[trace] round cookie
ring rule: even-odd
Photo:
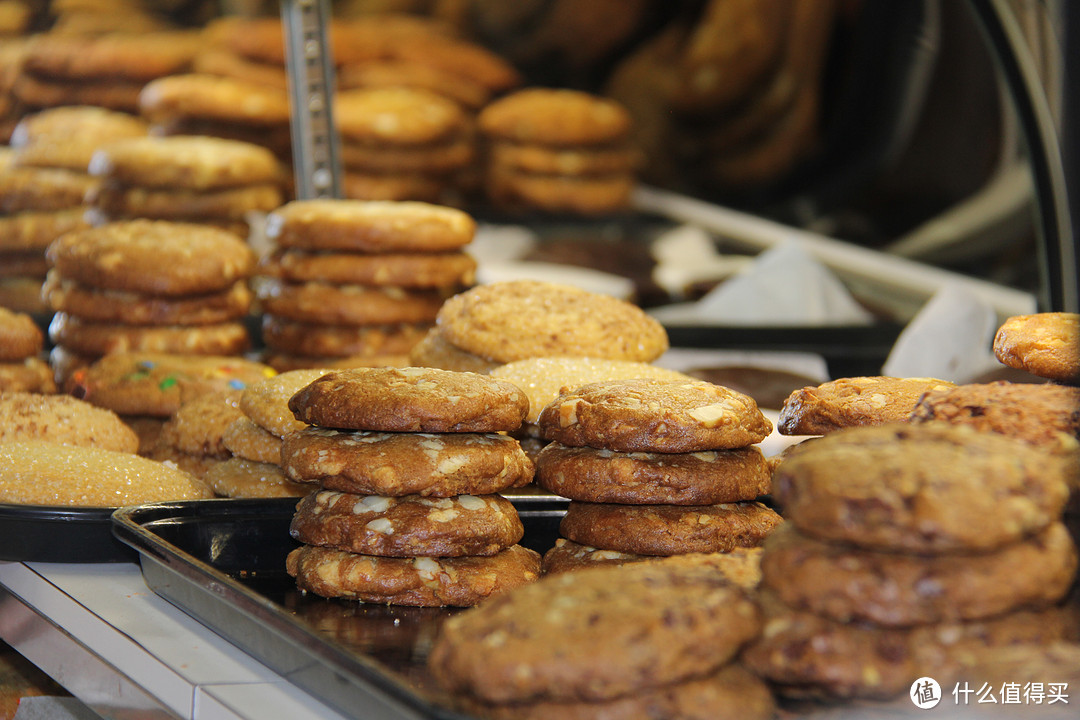
[[[55,212],[83,206],[87,195],[100,184],[100,180],[84,174],[57,168],[11,167],[0,173],[0,212],[9,215],[26,211]]]
[[[239,406],[243,413],[259,426],[280,438],[284,437],[291,432],[306,428],[307,424],[296,419],[288,407],[289,399],[299,390],[328,373],[327,369],[315,368],[283,372],[252,385],[244,390],[241,396]]]
[[[57,388],[52,369],[49,364],[37,357],[29,357],[21,361],[0,362],[0,391],[6,392],[15,391],[45,393],[55,393]]]
[[[303,497],[312,491],[309,485],[291,482],[284,474],[278,464],[256,462],[237,457],[233,457],[216,464],[207,470],[204,480],[219,496],[235,498],[258,498]]]
[[[24,65],[25,71],[46,76],[85,80],[101,78],[145,81],[182,71],[189,65],[199,44],[199,33],[190,31],[139,33],[109,33],[101,35],[46,34],[38,35],[30,46]]]
[[[129,325],[122,323],[89,322],[67,313],[59,312],[54,314],[49,327],[49,336],[52,341],[76,353],[88,356],[100,356],[112,353],[142,352],[211,355],[238,355],[250,347],[250,339],[246,326],[240,322],[227,322],[210,325]]]
[[[285,196],[277,183],[262,183],[212,190],[152,189],[125,185],[107,180],[88,195],[87,202],[108,217],[129,217],[167,220],[177,222],[198,222],[204,218],[212,218],[218,222],[243,222],[250,213],[264,213],[280,206]]]
[[[509,501],[497,494],[479,496],[462,495],[446,498],[428,498],[419,496],[391,497],[375,495],[359,495],[322,490],[310,494],[298,504],[290,528],[290,535],[299,542],[361,554],[388,557],[435,557],[488,556],[496,554],[521,540],[524,530],[515,508]]]
[[[56,144],[74,139],[80,141],[88,139],[97,142],[128,137],[146,136],[148,129],[146,121],[139,117],[94,106],[63,106],[45,109],[21,118],[13,130],[9,143],[12,147],[23,148],[41,143]]]
[[[426,145],[446,141],[460,135],[469,128],[469,117],[460,105],[436,93],[416,88],[387,87],[339,91],[335,98],[335,118],[343,139],[375,145],[395,147],[401,145]]]
[[[131,220],[64,234],[51,243],[46,254],[49,261],[62,277],[91,287],[169,296],[199,294],[225,290],[251,275],[255,262],[255,254],[245,242],[230,232],[202,225],[144,220]]]
[[[771,487],[771,473],[763,455],[757,447],[720,451],[706,451],[691,453],[624,453],[586,447],[570,447],[553,441],[542,449],[536,459],[536,484],[552,493],[575,500],[599,503],[688,505],[704,505],[751,500],[768,493]]]
[[[428,367],[457,372],[471,372],[481,374],[490,374],[499,364],[460,349],[447,342],[438,328],[434,326],[410,349],[409,356],[411,364],[421,367]]]
[[[381,325],[397,323],[428,323],[433,322],[444,300],[444,295],[437,290],[423,289],[404,290],[400,288],[383,286],[339,285],[321,282],[290,283],[274,278],[267,278],[256,287],[256,293],[265,312],[284,318],[321,324],[368,325]]]
[[[297,250],[287,250],[272,254],[261,263],[260,272],[294,282],[319,281],[340,284],[381,285],[415,288],[445,288],[473,284],[477,260],[463,252],[362,254],[338,252],[308,252]]]
[[[955,387],[955,383],[929,378],[850,377],[831,381],[815,387],[805,387],[792,393],[783,404],[777,424],[778,432],[787,435],[823,434],[845,427],[882,424],[906,420],[924,392]]]
[[[759,546],[773,529],[784,521],[776,512],[757,502],[724,503],[705,506],[627,505],[573,501],[569,505],[560,525],[560,535],[580,544],[634,554],[667,556],[676,554],[727,552],[736,548]]]
[[[826,540],[850,543],[864,549],[900,552],[929,553],[990,551],[1043,529],[1060,516],[1068,496],[1064,459],[1005,436],[942,423],[918,425],[899,424],[838,430],[794,451],[778,466],[773,477],[773,494],[788,520],[805,534]]]
[[[42,285],[42,294],[53,311],[67,313],[85,320],[132,325],[198,325],[222,323],[245,316],[250,309],[253,296],[245,281],[238,281],[226,290],[196,295],[174,296],[160,296],[120,290],[101,290],[63,279],[59,273],[51,271]]]
[[[388,59],[374,61],[358,65],[344,65],[337,76],[339,86],[346,89],[400,87],[421,89],[437,93],[453,100],[470,110],[477,111],[489,101],[491,93],[486,87],[467,76],[456,74],[428,64]]]
[[[258,463],[281,464],[282,439],[261,427],[245,416],[237,417],[226,429],[222,438],[223,445],[235,456]]]
[[[634,172],[642,162],[641,154],[629,146],[573,147],[547,146],[539,144],[523,144],[502,141],[491,143],[489,158],[491,163],[500,167],[528,173],[547,175],[591,176]]]
[[[135,453],[139,446],[138,436],[114,413],[67,395],[18,392],[4,392],[0,396],[0,443],[39,439],[60,444],[93,447],[125,453]]]
[[[163,137],[152,136],[113,141],[94,154],[88,169],[90,175],[108,178],[126,185],[148,188],[202,190],[209,190],[265,183],[280,183],[283,178],[280,162],[270,150],[250,143],[206,136],[177,136]]]
[[[1012,383],[1004,381],[982,384],[966,384],[951,388],[926,393],[910,413],[910,422],[916,424],[939,422],[968,426],[980,431],[994,432],[1048,448],[1069,444],[1080,437],[1080,388],[1053,384]]]
[[[1071,585],[1077,566],[1077,551],[1065,526],[1056,522],[1038,534],[990,553],[923,556],[867,551],[843,545],[816,540],[801,534],[791,525],[778,527],[765,542],[765,553],[762,561],[763,583],[787,605],[842,622],[870,622],[879,626],[898,627],[984,618],[1020,609],[1040,609],[1061,601]]]
[[[459,250],[473,240],[476,225],[471,216],[457,209],[419,202],[405,202],[317,199],[291,201],[267,216],[266,236],[281,247],[311,250],[333,250],[370,253],[443,252]]]
[[[438,607],[443,606],[472,606],[486,599],[535,581],[540,572],[540,555],[532,550],[515,545],[492,556],[469,556],[453,558],[390,558],[362,555],[314,546],[301,546],[287,555],[287,570],[301,589],[325,597],[340,597],[372,603]]]
[[[223,437],[231,423],[244,415],[239,407],[241,390],[225,389],[196,397],[182,404],[162,427],[160,438],[163,444],[188,454],[224,458],[230,454],[224,442]]]
[[[432,203],[442,203],[451,189],[451,180],[449,176],[442,177],[426,172],[363,172],[347,167],[342,178],[342,193],[345,199],[357,201],[408,201]]]
[[[613,297],[589,292],[575,287],[531,280],[521,280],[482,285],[454,296],[447,300],[439,312],[437,320],[440,332],[449,343],[465,351],[499,363],[507,363],[532,357],[569,356],[618,359],[648,362],[658,358],[668,347],[667,333],[661,325],[636,306]]]
[[[289,120],[289,97],[284,88],[276,88],[267,85],[219,75],[190,73],[192,74],[174,74],[151,81],[143,89],[139,97],[140,114],[152,123],[177,117],[192,117],[261,126],[287,124]]]
[[[64,445],[43,440],[24,440],[0,444],[0,503],[58,506],[114,507],[160,501],[201,499],[211,497],[210,491],[192,476],[175,468],[136,455],[98,448]]]
[[[627,380],[592,383],[561,394],[541,411],[538,424],[544,438],[572,446],[585,446],[628,452],[686,453],[711,450],[741,448],[761,441],[771,433],[772,425],[749,396],[702,381],[669,381],[654,379],[631,379]]]
[[[544,88],[527,88],[510,94],[487,105],[478,116],[479,129],[486,135],[515,142],[562,146],[573,146],[614,143],[626,139],[631,131],[632,119],[628,111],[618,102],[576,90]]]
[[[32,317],[28,314],[13,311],[4,307],[0,307],[0,362],[4,363],[18,361],[37,355],[43,350],[44,336],[41,330]]]
[[[525,588],[447,619],[428,658],[428,669],[444,690],[473,696],[490,703],[606,700],[706,675],[727,664],[740,648],[760,631],[760,616],[751,598],[712,569],[683,564],[635,563],[618,567],[603,567],[546,577]]]
[[[471,136],[463,134],[440,143],[419,145],[385,145],[381,143],[345,142],[342,146],[342,162],[349,170],[362,177],[393,177],[406,178],[410,177],[435,179],[466,168],[472,164],[477,154],[476,145]]]
[[[1009,317],[997,331],[993,343],[993,351],[998,360],[1009,367],[1025,370],[1035,375],[1057,381],[1074,383],[1080,380],[1080,314],[1063,312],[1047,312]]]
[[[366,357],[373,358],[391,355],[407,356],[411,349],[423,338],[430,326],[426,324],[354,325],[326,325],[293,321],[272,315],[264,315],[262,325],[262,340],[267,347],[287,354],[314,358],[323,357]]]
[[[632,174],[617,174],[581,176],[567,175],[543,175],[505,169],[496,169],[489,173],[487,191],[492,200],[512,210],[522,206],[554,213],[600,214],[629,209],[636,179]]]
[[[289,401],[289,406],[298,420],[325,427],[392,432],[420,432],[441,433],[456,432],[483,433],[516,430],[528,409],[528,401],[523,392],[512,384],[482,375],[413,367],[343,370],[328,374],[296,393]]]
[[[0,217],[0,251],[22,252],[27,251],[44,252],[52,241],[64,233],[89,227],[84,218],[85,206],[50,211],[39,211],[31,210]]]
[[[172,416],[183,403],[206,393],[226,389],[242,389],[277,373],[267,366],[241,358],[150,353],[118,353],[104,356],[85,369],[74,371],[65,390],[98,406],[108,408],[121,415],[143,415],[159,418]]]
[[[317,483],[324,488],[357,494],[382,495],[397,497],[415,494],[428,497],[449,497],[462,494],[485,495],[528,484],[532,479],[534,467],[514,438],[495,433],[350,432],[316,427],[290,433],[282,440],[281,461],[287,475],[293,480]]]

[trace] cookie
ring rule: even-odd
[[[308,424],[295,419],[288,407],[289,398],[303,387],[327,374],[328,370],[318,368],[284,372],[263,380],[250,386],[243,391],[238,406],[248,418],[261,427],[280,438],[284,437],[291,432],[304,429]]]
[[[954,383],[928,378],[850,377],[831,381],[815,387],[808,386],[793,392],[783,404],[777,424],[778,432],[788,435],[824,434],[840,428],[867,425],[878,425],[906,420],[924,392],[955,387]]]
[[[42,110],[21,118],[13,131],[9,144],[13,147],[24,148],[41,143],[59,145],[63,142],[90,140],[96,142],[119,139],[123,137],[137,137],[147,135],[148,123],[140,117],[95,106],[64,106]]]
[[[533,465],[513,438],[495,433],[347,432],[325,428],[312,427],[285,435],[280,458],[287,474],[293,480],[318,483],[325,488],[349,493],[398,497],[414,494],[430,497],[447,497],[464,494],[485,495],[528,484],[532,480]]]
[[[479,129],[486,135],[516,142],[560,146],[573,146],[614,143],[625,140],[629,135],[632,125],[631,116],[623,106],[616,101],[576,90],[544,88],[527,88],[510,94],[487,105],[478,116]]]
[[[390,87],[339,91],[335,98],[335,118],[343,140],[392,146],[403,145],[423,145],[442,142],[460,135],[469,127],[469,117],[460,105],[436,93],[415,88]]]
[[[139,447],[138,454],[142,456],[157,459],[152,457],[167,449],[161,441],[161,435],[168,417],[162,416],[121,414],[121,416],[126,424],[135,432],[139,439]]]
[[[766,550],[762,561],[763,583],[789,606],[843,622],[868,622],[887,627],[899,627],[984,618],[1022,609],[1043,609],[1060,601],[1071,586],[1077,566],[1077,552],[1066,527],[1056,522],[1040,533],[989,553],[930,556],[874,552],[809,538],[790,525],[777,528],[765,542]]]
[[[0,251],[17,252],[43,252],[53,240],[68,231],[87,228],[88,224],[83,217],[85,209],[82,205],[65,209],[52,211],[26,211],[0,217]]]
[[[282,439],[261,427],[244,415],[233,420],[224,431],[222,441],[227,450],[237,457],[255,462],[281,465],[281,459]]]
[[[432,323],[444,301],[444,294],[438,290],[422,289],[407,289],[385,286],[339,285],[322,282],[291,283],[268,277],[256,286],[256,294],[265,312],[293,320],[325,324],[364,325],[381,325],[397,323]]]
[[[630,146],[568,147],[498,141],[491,144],[488,159],[491,164],[498,167],[530,174],[569,176],[587,176],[634,173],[642,161],[640,154]]]
[[[418,202],[402,202],[316,199],[292,201],[267,216],[266,236],[281,247],[308,250],[331,250],[372,253],[435,252],[457,251],[472,241],[476,225],[471,216],[457,209]]]
[[[916,425],[899,424],[849,429],[833,432],[791,453],[778,467],[773,477],[773,494],[786,519],[807,535],[830,541],[846,542],[865,549],[895,552],[929,553],[990,551],[1041,530],[1061,515],[1068,493],[1065,479],[1066,465],[1062,458],[1005,436],[942,423]]]
[[[53,311],[66,313],[88,321],[134,325],[197,325],[216,324],[243,318],[250,310],[253,296],[246,283],[240,280],[225,290],[195,295],[163,296],[120,290],[102,290],[64,279],[57,271],[51,271],[42,286],[42,295]]]
[[[307,252],[296,249],[275,253],[263,260],[259,268],[260,273],[294,282],[320,281],[339,284],[382,285],[411,288],[455,288],[472,284],[475,278],[476,260],[465,252],[367,254],[336,252]]]
[[[241,222],[252,212],[264,213],[279,207],[285,200],[279,183],[263,183],[211,190],[159,189],[137,187],[106,181],[89,194],[87,199],[93,206],[109,216],[197,222],[203,217]]]
[[[284,67],[253,61],[225,48],[205,47],[195,56],[192,63],[192,73],[198,75],[207,75],[224,77],[286,91],[288,86],[287,76]]]
[[[442,34],[426,36],[420,41],[394,43],[393,56],[404,61],[433,66],[477,82],[494,94],[502,94],[523,83],[523,76],[507,60],[484,46]]]
[[[544,175],[505,169],[497,169],[488,174],[487,191],[490,200],[510,210],[527,209],[536,209],[548,212],[592,215],[607,214],[630,209],[632,194],[637,182],[634,176],[627,174],[615,174],[584,176],[564,175]]]
[[[428,668],[443,690],[470,695],[491,703],[550,701],[596,701],[611,699],[709,674],[726,665],[744,644],[758,633],[761,624],[756,606],[748,596],[710,568],[659,563],[636,563],[619,567],[603,567],[545,577],[531,585],[446,620],[428,658]]]
[[[126,453],[135,453],[140,445],[136,434],[114,413],[66,395],[4,391],[0,396],[0,443],[39,439],[60,444],[99,448]]]
[[[278,464],[253,462],[236,456],[213,465],[207,472],[203,480],[220,496],[235,498],[262,498],[303,497],[311,491],[311,486],[304,484],[295,483],[287,479]]]
[[[176,354],[237,355],[250,348],[250,339],[245,324],[232,322],[195,326],[173,325],[141,326],[118,323],[89,322],[67,313],[59,312],[54,314],[49,327],[50,339],[76,353],[91,356],[99,356],[111,353],[143,352]]]
[[[410,363],[415,366],[437,368],[442,370],[488,374],[500,365],[499,364],[460,349],[445,340],[437,326],[429,330],[409,351]]]
[[[29,357],[20,361],[0,362],[0,391],[7,392],[22,392],[51,393],[56,392],[57,388],[52,371],[49,364],[37,357]]]
[[[44,278],[48,270],[48,264],[42,252],[20,252],[12,253],[0,252],[0,279],[20,277]]]
[[[210,490],[184,471],[136,455],[98,448],[64,445],[43,440],[25,440],[0,444],[0,503],[55,506],[114,507],[161,501],[203,499],[211,496]]]
[[[253,144],[205,136],[171,136],[124,139],[112,142],[95,153],[88,168],[91,175],[107,178],[130,186],[167,189],[210,190],[256,184],[273,184],[282,182],[282,170],[279,160],[267,149]]]
[[[542,571],[544,575],[580,570],[605,565],[620,565],[654,559],[654,556],[600,549],[590,546],[577,543],[562,537],[556,539],[555,545],[545,552],[542,559]]]
[[[299,589],[325,597],[340,597],[370,603],[421,606],[470,606],[535,581],[540,571],[540,555],[532,550],[515,545],[493,556],[468,556],[453,558],[389,558],[355,554],[316,546],[301,546],[287,555],[287,571],[295,577]]]
[[[222,439],[232,422],[244,416],[239,407],[241,390],[226,389],[204,394],[182,404],[163,426],[160,437],[163,443],[187,454],[225,458],[229,456],[229,450]]]
[[[392,59],[387,59],[356,65],[345,65],[337,74],[338,85],[343,89],[365,89],[395,87],[403,87],[433,92],[455,101],[467,109],[476,112],[490,100],[491,92],[480,83],[467,76],[453,73],[433,65]]]
[[[199,43],[199,34],[188,30],[163,33],[117,33],[84,36],[43,34],[36,36],[24,61],[24,70],[46,76],[76,79],[103,79],[120,78],[143,81],[183,71],[188,67]]]
[[[727,552],[739,547],[754,547],[760,545],[772,530],[782,523],[782,518],[773,510],[757,502],[725,503],[703,506],[643,505],[625,505],[574,501],[569,504],[560,525],[560,535],[581,544],[604,549],[646,555],[672,555],[690,553]]]
[[[237,78],[206,74],[173,74],[148,82],[139,95],[140,114],[151,122],[178,117],[192,117],[261,126],[284,125],[289,122],[289,98],[285,88],[278,88]]]
[[[624,453],[586,447],[571,447],[553,441],[542,449],[536,459],[536,484],[554,494],[576,500],[599,503],[690,505],[710,505],[754,499],[769,492],[771,487],[771,475],[763,454],[755,447],[730,450],[687,453]]]
[[[123,415],[143,415],[166,418],[174,414],[183,403],[203,394],[225,389],[243,389],[276,373],[268,366],[241,358],[150,353],[118,353],[104,356],[82,372],[73,373],[65,390],[71,394]]]
[[[359,495],[322,490],[308,495],[298,505],[290,526],[290,536],[302,543],[367,555],[404,558],[425,556],[434,557],[491,556],[521,541],[524,531],[516,510],[510,502],[499,495],[462,495],[446,498],[428,498],[420,496],[390,497],[375,495]]]
[[[100,79],[89,80],[49,77],[23,71],[17,76],[12,90],[17,99],[29,107],[49,108],[53,107],[90,105],[133,114],[138,113],[138,98],[144,82],[115,78],[110,80]]]
[[[64,278],[97,288],[170,296],[198,294],[225,290],[250,275],[255,263],[255,254],[240,238],[229,232],[201,225],[144,220],[131,220],[68,233],[58,238],[48,247],[47,256],[51,264]]]
[[[510,383],[471,373],[460,373],[430,368],[374,368],[340,371],[329,374],[300,390],[289,400],[289,406],[298,420],[325,427],[392,432],[418,432],[441,433],[456,432],[483,433],[516,430],[526,412],[528,402],[523,392]]]
[[[761,441],[771,433],[772,425],[750,397],[722,387],[699,381],[670,381],[654,379],[632,379],[628,380],[592,383],[559,395],[541,411],[537,422],[544,438],[572,446],[584,446],[627,452],[688,453],[710,450],[742,448]]]
[[[939,422],[968,426],[980,431],[994,432],[1045,447],[1068,446],[1080,436],[1080,388],[1053,384],[1010,383],[1006,380],[983,384],[975,383],[926,393],[918,402],[910,414],[910,422],[916,424]]]
[[[390,355],[406,356],[426,333],[430,326],[425,324],[361,325],[327,325],[292,321],[272,315],[264,315],[262,323],[262,341],[268,348],[291,355],[313,357],[368,357],[373,358]]]
[[[663,326],[634,305],[613,297],[589,292],[575,287],[531,280],[492,283],[477,287],[449,298],[438,313],[439,330],[448,342],[460,349],[498,363],[507,363],[532,357],[573,356],[651,362],[668,349],[668,338]]]
[[[366,143],[355,141],[342,143],[341,156],[344,167],[350,171],[368,175],[407,176],[414,175],[436,178],[470,166],[476,158],[477,151],[475,142],[470,135],[459,135],[435,144],[411,145],[390,145],[377,141]]]
[[[0,213],[13,214],[28,211],[51,212],[66,210],[83,206],[87,195],[98,185],[100,181],[84,174],[57,168],[11,167],[0,173]]]
[[[26,358],[40,354],[43,348],[44,336],[41,330],[32,317],[28,314],[13,311],[4,307],[0,307],[0,361],[5,363],[22,360]]]
[[[416,172],[362,172],[347,167],[342,176],[342,194],[344,199],[355,201],[416,201],[436,204],[447,201],[446,196],[452,180],[448,177],[441,177],[426,173]]]
[[[1039,376],[1061,382],[1077,382],[1080,378],[1080,313],[1047,312],[1010,317],[997,330],[993,344],[993,351],[998,360],[1009,367],[1025,370]]]

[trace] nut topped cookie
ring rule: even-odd
[[[662,325],[631,303],[609,296],[590,292],[571,286],[531,280],[501,282],[478,286],[448,299],[439,311],[437,322],[443,339],[465,351],[499,363],[507,363],[532,357],[573,356],[651,362],[668,349],[668,337]]]
[[[993,351],[998,360],[1007,366],[1028,371],[1035,375],[1057,381],[1074,383],[1080,380],[1080,314],[1063,312],[1048,312],[1010,317],[998,330],[994,338]]]
[[[955,383],[928,378],[859,377],[847,377],[828,382],[815,387],[808,386],[794,392],[784,402],[777,425],[780,433],[787,435],[822,434],[844,427],[882,424],[906,420],[918,400],[924,392],[955,387]]]
[[[393,432],[495,432],[517,430],[528,409],[528,399],[520,389],[510,383],[474,373],[461,373],[430,368],[407,367],[403,368],[372,368],[343,370],[328,374],[296,393],[288,403],[297,420],[326,427]]]
[[[903,552],[943,552],[988,551],[1042,530],[1061,514],[1068,496],[1065,460],[1016,439],[943,423],[929,423],[921,425],[895,424],[836,431],[792,452],[778,467],[773,478],[773,494],[788,520],[805,534],[827,540],[848,542],[864,549]]]
[[[143,220],[131,220],[68,233],[58,238],[49,247],[46,258],[64,278],[97,288],[137,292],[168,296],[208,293],[228,289],[236,282],[249,276],[255,264],[255,252],[233,233],[202,225]]]
[[[628,380],[592,383],[561,394],[543,409],[538,420],[543,437],[567,445],[609,449],[624,452],[687,453],[744,447],[761,441],[771,433],[772,426],[751,397],[702,381],[681,382],[652,379],[632,379]]]

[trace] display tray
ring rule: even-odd
[[[135,561],[139,556],[132,548],[116,539],[113,533],[111,516],[117,507],[65,507],[28,505],[0,504],[0,560],[23,562],[107,563]]]
[[[297,544],[288,533],[296,499],[212,500],[153,504],[119,509],[112,517],[114,535],[139,553],[142,573],[148,587],[298,686],[346,716],[358,718],[465,718],[448,708],[426,670],[426,655],[442,621],[459,610],[364,604],[301,593],[285,570],[285,557]],[[567,500],[542,494],[507,495],[520,514],[526,532],[521,544],[543,553],[554,545]]]

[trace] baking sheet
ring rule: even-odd
[[[107,563],[136,561],[138,555],[132,548],[116,539],[113,534],[111,517],[116,507],[70,507],[0,504],[0,560],[23,562]]]
[[[298,544],[287,534],[296,499],[266,500],[211,500],[153,504],[117,510],[112,519],[115,536],[139,553],[142,572],[148,587],[297,685],[350,718],[464,718],[446,707],[426,670],[427,653],[442,621],[459,610],[450,608],[411,608],[322,598],[299,592],[285,570],[285,556]],[[517,507],[526,532],[521,544],[541,552],[553,546],[567,501],[549,494],[506,495]]]

